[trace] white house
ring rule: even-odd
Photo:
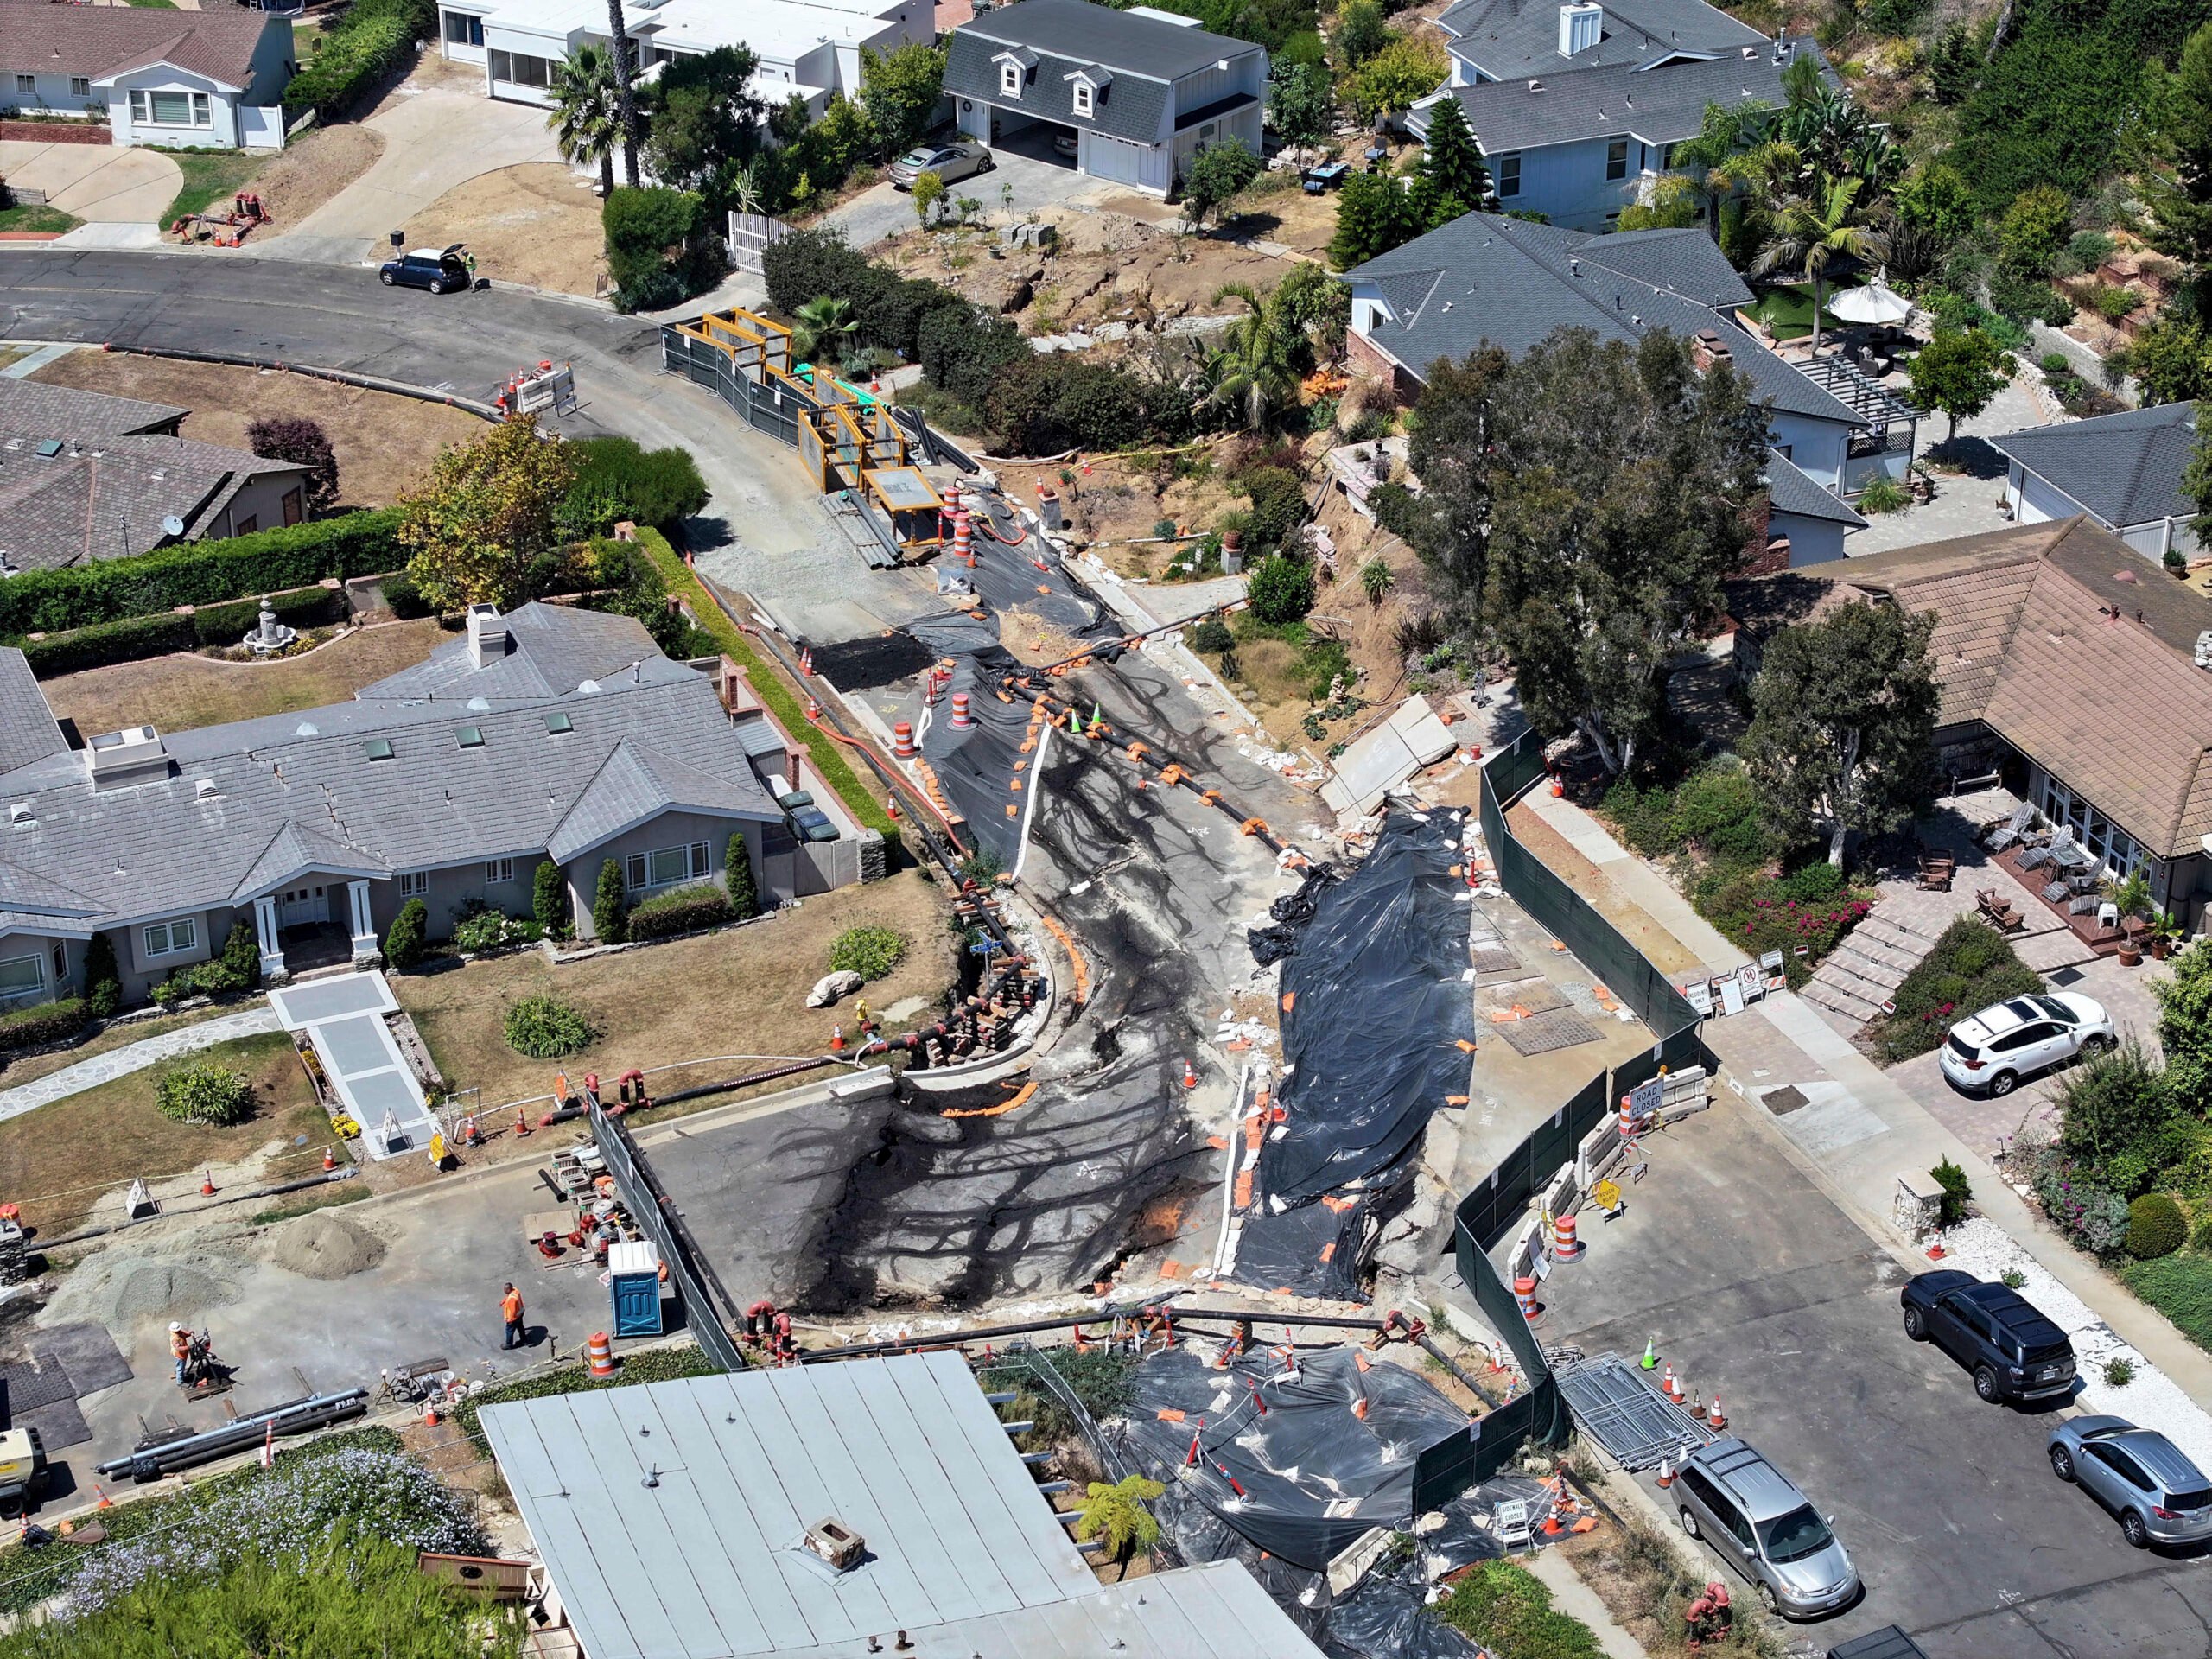
[[[290,22],[257,10],[162,11],[122,8],[3,3],[0,15],[0,100],[21,111],[107,118],[115,144],[149,146],[276,149],[285,142],[283,92],[296,69]]]
[[[1072,137],[1077,170],[1165,198],[1193,155],[1210,145],[1236,137],[1258,156],[1268,70],[1268,54],[1255,44],[1206,32],[1185,20],[1158,12],[1119,11],[1084,0],[1025,0],[979,15],[950,37],[945,81],[962,130],[995,143],[1027,132],[1032,139]]]
[[[2031,524],[2086,514],[2152,562],[2163,562],[2169,553],[2192,559],[2202,550],[2192,525],[2196,506],[2183,492],[2182,478],[2198,442],[2198,403],[2177,403],[2014,432],[1991,442],[2009,461],[2005,504],[2017,523]]]
[[[626,0],[625,16],[639,67],[648,73],[658,64],[726,47],[745,45],[760,59],[753,88],[773,104],[798,94],[817,111],[833,91],[853,96],[860,85],[861,48],[886,53],[908,42],[928,42],[935,37],[931,0]],[[485,66],[486,93],[499,99],[550,106],[555,67],[587,41],[604,47],[609,40],[607,9],[602,0],[441,0],[440,49],[449,60]]]
[[[1820,54],[1811,41],[1768,38],[1700,0],[1573,0],[1552,7],[1522,3],[1522,0],[1463,0],[1440,16],[1452,65],[1446,86],[1408,113],[1408,126],[1425,135],[1429,113],[1444,97],[1459,101],[1489,161],[1501,201],[1509,209],[1542,213],[1551,223],[1578,230],[1606,230],[1671,167],[1674,145],[1697,134],[1707,104],[1783,105],[1782,74],[1795,56]]]

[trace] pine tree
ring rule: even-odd
[[[1340,271],[1376,257],[1408,242],[1428,228],[1409,194],[1396,179],[1382,174],[1353,174],[1345,179],[1339,194],[1336,231],[1328,249],[1331,264]]]
[[[2151,147],[2160,164],[2149,174],[2145,192],[2155,225],[2150,238],[2156,247],[2194,267],[2196,302],[2200,314],[2212,318],[2212,23],[2206,23],[2189,38],[2176,71],[2156,78],[2152,96]]]
[[[107,933],[95,932],[88,942],[84,955],[83,969],[87,1012],[96,1019],[111,1018],[119,1009],[122,988],[114,944]]]
[[[533,879],[533,913],[536,920],[548,935],[561,936],[569,931],[572,910],[563,874],[559,864],[549,859],[537,865]]]
[[[1427,228],[1433,228],[1474,211],[1495,211],[1497,202],[1480,147],[1457,99],[1446,96],[1432,108],[1421,170],[1433,194]]]
[[[748,919],[760,915],[760,904],[757,888],[744,836],[741,830],[734,830],[729,836],[726,851],[726,887],[732,909],[739,919]]]
[[[620,861],[609,858],[604,861],[597,879],[593,910],[594,929],[596,939],[602,944],[620,943],[625,937],[627,906],[622,868]]]

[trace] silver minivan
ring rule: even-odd
[[[1674,1487],[1684,1532],[1707,1543],[1751,1580],[1767,1610],[1791,1618],[1811,1618],[1840,1610],[1856,1598],[1861,1585],[1856,1569],[1826,1521],[1789,1480],[1743,1440],[1730,1436],[1689,1454],[1676,1476]]]

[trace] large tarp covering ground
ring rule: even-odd
[[[1262,1142],[1255,1181],[1255,1205],[1239,1235],[1234,1277],[1258,1287],[1347,1299],[1358,1294],[1357,1247],[1370,1210],[1403,1182],[1433,1112],[1468,1092],[1475,1028],[1471,992],[1462,812],[1395,813],[1385,820],[1370,855],[1343,880],[1315,889],[1313,918],[1285,941],[1280,928],[1268,931],[1269,948],[1292,947],[1282,969],[1284,1074],[1276,1097],[1287,1116]]]

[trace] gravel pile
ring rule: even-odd
[[[48,1323],[88,1321],[121,1331],[143,1322],[182,1319],[199,1324],[209,1309],[236,1302],[241,1295],[241,1264],[233,1258],[198,1250],[146,1255],[113,1248],[95,1253],[72,1270],[49,1303],[45,1316]]]
[[[276,1264],[302,1276],[321,1280],[340,1280],[373,1268],[385,1258],[386,1243],[374,1234],[333,1210],[321,1210],[287,1221],[273,1230],[270,1255]]]

